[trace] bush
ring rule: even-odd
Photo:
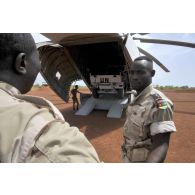
[[[186,85],[187,86],[179,86],[181,87],[177,86],[162,86],[156,85],[155,88],[159,90],[174,90],[187,89],[193,89],[193,87],[191,87],[191,88]]]
[[[38,84],[34,84],[33,87],[38,88],[41,86]]]

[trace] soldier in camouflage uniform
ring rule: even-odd
[[[122,154],[123,162],[164,162],[168,150],[170,137],[171,132],[175,132],[176,130],[174,123],[172,120],[173,108],[173,104],[164,94],[157,90],[152,87],[152,78],[155,74],[155,70],[153,70],[153,62],[147,56],[142,56],[135,59],[131,68],[131,85],[134,92],[131,97],[126,113],[127,117],[124,126],[124,133],[123,131],[124,142],[122,146]]]
[[[71,127],[65,120],[57,108],[49,101],[43,98],[31,96],[23,95],[30,90],[40,69],[40,65],[39,58],[34,40],[30,34],[0,34],[0,161],[3,162],[82,162],[99,162],[98,155],[93,147],[83,134],[75,127]]]
[[[78,110],[79,106],[79,102],[77,97],[77,93],[81,93],[78,91],[78,85],[75,85],[74,89],[71,90],[72,97],[73,103],[73,110]],[[75,106],[76,104],[76,108]]]

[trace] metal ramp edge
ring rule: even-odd
[[[75,114],[76,115],[86,116],[92,112],[94,110],[92,109],[105,110],[109,110],[107,114],[107,117],[110,118],[121,118],[122,113],[124,108],[127,107],[128,102],[128,98],[126,97],[120,100],[112,99],[106,99],[100,98],[102,99],[96,99],[92,97],[91,97],[86,100],[86,101],[79,109]]]
[[[110,108],[108,113],[107,116],[109,118],[121,118],[122,113],[124,108],[125,108],[125,104],[126,105],[128,100],[124,100],[122,101],[118,101],[112,104],[111,108]]]
[[[80,115],[85,116],[92,112],[92,111],[94,108],[96,104],[96,99],[92,97],[90,97],[85,103],[85,104],[81,106],[77,112],[76,111],[75,115]]]

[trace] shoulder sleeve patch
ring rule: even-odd
[[[154,93],[156,94],[151,94],[151,95],[153,98],[155,102],[156,107],[160,109],[167,109],[168,105],[166,100],[161,97],[158,93]]]

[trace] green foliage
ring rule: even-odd
[[[39,88],[41,86],[38,84],[34,84],[33,87],[35,88]]]
[[[188,87],[187,85],[183,86],[171,86],[167,85],[169,86],[163,86],[157,85],[153,87],[157,88],[155,89],[162,90],[179,90],[190,89],[194,89],[194,87]]]
[[[35,90],[40,88],[42,86],[38,84],[34,84],[31,90]]]

